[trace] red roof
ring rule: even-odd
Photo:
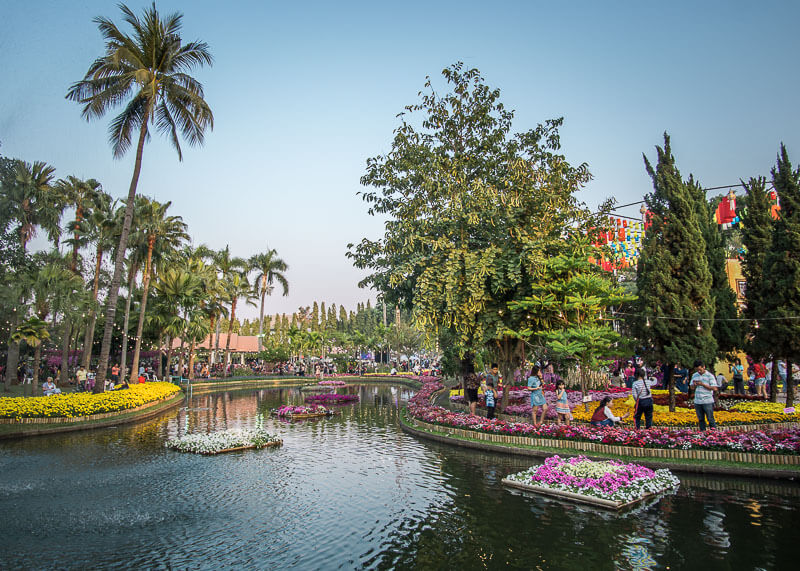
[[[231,335],[230,351],[235,352],[255,353],[258,352],[258,340],[257,336],[241,336],[235,333]],[[196,344],[195,349],[209,349],[214,347],[216,336],[213,334],[206,338],[202,343]],[[227,333],[221,333],[219,337],[219,346],[220,350],[225,350],[227,339]],[[180,338],[175,338],[172,342],[173,349],[180,348]],[[188,348],[188,344],[184,344],[185,348]]]

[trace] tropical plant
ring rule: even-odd
[[[187,72],[198,66],[211,65],[212,58],[207,45],[202,42],[183,43],[180,36],[182,15],[177,13],[162,18],[154,4],[145,10],[141,19],[122,3],[123,20],[132,28],[133,34],[125,34],[110,20],[101,16],[94,20],[106,42],[106,52],[91,64],[84,78],[70,87],[66,97],[83,105],[82,116],[88,120],[101,117],[113,107],[124,104],[124,109],[111,123],[109,137],[115,158],[121,158],[131,147],[134,137],[138,136],[134,165],[111,283],[106,301],[106,317],[96,384],[102,387],[106,376],[118,296],[133,214],[135,196],[142,164],[144,144],[150,134],[149,126],[166,135],[182,160],[179,133],[192,145],[203,144],[206,128],[213,128],[213,114],[205,100],[202,85]]]
[[[37,316],[31,316],[19,325],[11,335],[12,339],[16,342],[25,341],[27,345],[34,348],[34,358],[32,388],[32,394],[35,395],[38,389],[38,382],[41,357],[41,346],[43,342],[50,338],[50,334],[47,322]]]
[[[255,281],[256,293],[260,298],[260,307],[258,337],[258,350],[262,352],[263,346],[263,328],[265,296],[273,292],[273,285],[276,281],[281,284],[283,291],[283,295],[287,296],[289,292],[289,284],[283,272],[288,271],[288,266],[282,259],[277,257],[277,251],[274,249],[269,249],[265,252],[252,256],[248,262],[250,270],[256,273]]]

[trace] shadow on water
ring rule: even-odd
[[[506,567],[530,569],[629,569],[702,567],[709,569],[780,569],[794,566],[793,536],[796,532],[800,485],[754,480],[697,476],[683,477],[680,490],[621,514],[510,491],[499,483],[505,475],[529,467],[535,460],[462,449],[418,439],[399,430],[398,411],[412,393],[407,388],[367,385],[338,390],[359,394],[359,403],[337,406],[337,416],[292,423],[271,417],[270,410],[287,403],[300,404],[304,396],[298,388],[226,391],[193,396],[186,406],[140,424],[0,443],[0,513],[5,514],[0,564],[2,568],[168,567],[214,568],[225,567],[319,569],[357,568],[480,569]],[[261,426],[285,439],[281,448],[206,457],[167,451],[162,444],[171,436],[238,426]]]

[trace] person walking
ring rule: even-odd
[[[691,384],[695,391],[694,398],[694,404],[698,422],[699,430],[706,431],[706,419],[710,428],[715,428],[716,425],[713,413],[714,401],[714,392],[717,391],[716,379],[712,373],[706,370],[705,365],[702,361],[698,360],[694,363],[695,372],[692,377]]]
[[[636,429],[639,429],[642,415],[645,417],[645,427],[649,429],[653,424],[653,401],[651,388],[655,381],[651,381],[646,378],[645,370],[640,368],[636,373],[636,379],[632,386],[632,393],[635,403],[635,412],[634,417]]]

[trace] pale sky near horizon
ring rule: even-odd
[[[216,62],[197,72],[216,120],[203,148],[183,145],[183,163],[164,140],[155,135],[145,150],[139,193],[173,203],[169,214],[182,215],[195,242],[219,249],[229,244],[235,255],[247,257],[270,246],[289,264],[290,296],[269,298],[266,311],[290,313],[317,300],[352,308],[375,294],[355,285],[363,276],[345,256],[347,243],[382,234],[382,221],[370,217],[358,193],[367,158],[388,152],[402,107],[417,102],[427,75],[443,91],[442,69],[459,60],[480,70],[488,85],[502,89],[502,103],[515,110],[514,131],[524,131],[549,118],[566,117],[561,133],[564,152],[572,163],[587,162],[595,178],[578,197],[592,206],[613,195],[621,204],[640,200],[652,187],[643,167],[642,152],[652,159],[667,130],[682,175],[693,173],[705,187],[728,185],[756,175],[768,175],[782,141],[795,163],[800,159],[800,112],[798,108],[798,2],[475,2],[274,2],[197,0],[192,2],[158,1],[160,13],[183,12],[183,39],[207,41]],[[97,178],[114,198],[127,195],[134,153],[114,161],[107,139],[107,128],[116,111],[89,124],[81,118],[79,105],[64,99],[69,86],[83,77],[91,62],[104,51],[94,17],[102,15],[123,26],[116,2],[98,0],[10,2],[0,2],[0,155],[55,165],[57,177]],[[127,2],[137,15],[151,2]]]

